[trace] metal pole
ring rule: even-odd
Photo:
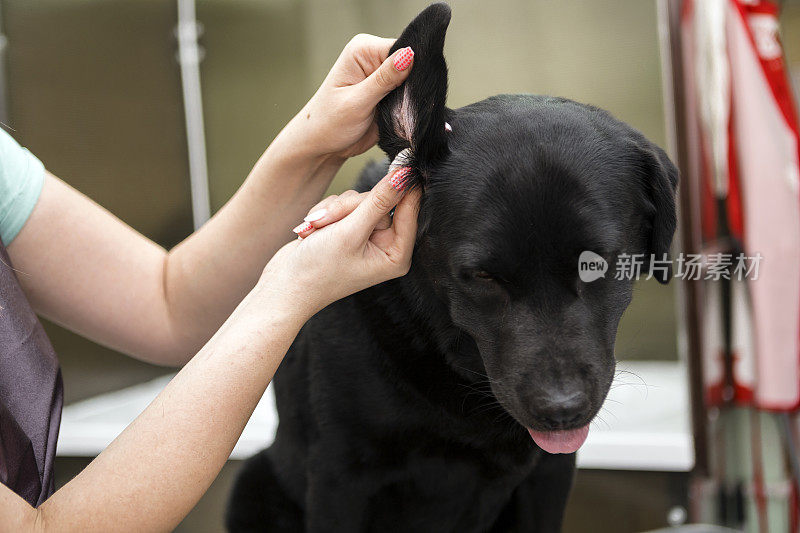
[[[686,254],[700,254],[701,247],[695,227],[697,223],[691,195],[693,188],[692,177],[688,170],[688,153],[686,133],[685,99],[683,83],[682,52],[680,33],[680,16],[683,0],[657,0],[662,59],[667,58],[664,68],[665,101],[670,149],[681,172],[681,183],[679,189],[679,202],[681,251]],[[709,472],[709,456],[707,428],[707,418],[703,396],[703,373],[701,353],[701,306],[699,281],[681,281],[681,294],[684,306],[683,334],[690,385],[691,414],[695,453],[695,466],[693,472],[694,476],[705,477]]]
[[[203,29],[196,18],[196,9],[195,0],[177,0],[178,20],[176,31],[178,46],[178,60],[180,67],[187,140],[193,221],[195,230],[203,225],[210,217],[210,207],[207,160],[200,75],[199,67],[203,52],[197,41]]]

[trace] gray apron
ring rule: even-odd
[[[57,357],[42,327],[21,289],[5,248],[0,241],[0,481],[37,508],[51,495],[54,489],[53,465],[63,402],[62,377]]]

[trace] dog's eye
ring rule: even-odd
[[[497,279],[493,275],[485,271],[481,270],[473,272],[473,277],[481,280],[490,281],[494,281]]]
[[[469,277],[474,280],[478,282],[485,283],[492,283],[496,285],[504,285],[508,282],[502,277],[488,271],[484,270],[474,270],[470,272]]]
[[[485,287],[490,287],[499,286],[505,284],[505,279],[487,270],[476,268],[464,268],[461,272],[461,276],[464,282],[468,283],[473,282],[477,284],[481,284]]]

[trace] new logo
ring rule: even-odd
[[[578,262],[579,277],[584,283],[588,283],[604,277],[608,269],[608,263],[603,257],[591,251],[586,250],[580,254]]]

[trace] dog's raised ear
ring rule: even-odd
[[[680,173],[664,151],[647,140],[645,146],[640,146],[644,161],[642,168],[642,175],[647,196],[653,207],[647,254],[649,259],[653,256],[658,262],[668,256],[670,247],[677,224],[675,196]],[[654,268],[654,264],[650,262],[650,268],[653,275],[660,283],[664,284],[668,283],[672,276],[671,263],[667,262],[662,268]]]
[[[430,168],[448,153],[446,125],[447,111],[445,106],[447,91],[447,67],[443,52],[446,31],[452,15],[448,4],[438,3],[427,7],[409,24],[391,48],[390,53],[402,48],[410,46],[414,52],[414,61],[412,70],[405,82],[386,96],[377,106],[377,116],[379,131],[379,145],[392,161],[402,149],[411,148],[412,185],[423,184]]]

